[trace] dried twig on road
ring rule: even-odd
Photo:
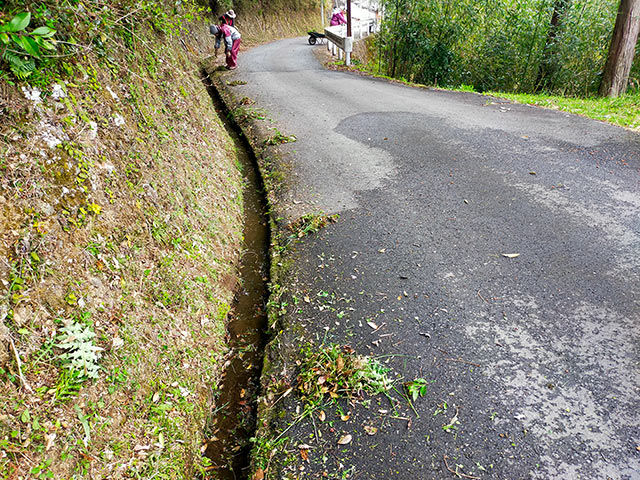
[[[481,365],[476,363],[464,360],[460,358],[445,358],[445,361],[450,361],[463,363],[478,367],[481,367]]]
[[[460,478],[466,478],[475,480],[479,480],[481,478],[479,477],[464,474],[450,468],[448,464],[447,459],[449,458],[446,454],[442,456],[446,467],[448,471]]]

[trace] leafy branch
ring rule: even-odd
[[[20,80],[24,80],[36,70],[36,60],[42,60],[44,51],[51,51],[56,49],[56,42],[52,38],[56,31],[46,26],[38,27],[30,32],[26,30],[31,21],[31,13],[23,12],[16,15],[7,23],[0,24],[0,43],[4,46],[0,58],[6,63],[13,74]]]

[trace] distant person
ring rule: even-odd
[[[226,69],[233,70],[237,68],[237,59],[241,41],[241,36],[239,32],[235,27],[222,23],[218,26],[214,25],[210,25],[210,33],[215,36],[215,56],[217,57],[220,46],[223,38],[225,43]]]
[[[234,11],[235,10],[230,9],[224,14],[223,15],[226,24],[230,26],[235,26],[235,21],[236,15]]]
[[[337,8],[334,8],[330,22],[330,26],[343,25],[347,23],[347,21],[344,13],[341,9]]]

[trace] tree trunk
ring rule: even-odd
[[[599,92],[601,96],[615,97],[626,91],[630,72],[635,52],[635,48],[640,30],[640,0],[621,0],[606,64],[600,86]]]

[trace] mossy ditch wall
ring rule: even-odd
[[[268,459],[275,446],[271,444],[271,420],[276,411],[270,407],[274,400],[274,390],[279,387],[273,379],[282,368],[283,358],[290,356],[284,350],[296,349],[295,342],[288,343],[282,339],[291,336],[295,331],[284,331],[282,320],[287,308],[280,300],[286,295],[291,273],[290,246],[298,240],[296,222],[289,223],[285,214],[288,164],[287,155],[273,141],[273,124],[252,107],[252,99],[237,96],[234,91],[235,82],[230,75],[210,61],[204,61],[203,68],[220,98],[225,105],[233,122],[239,128],[251,147],[264,183],[268,209],[271,235],[270,255],[271,259],[270,278],[270,293],[267,309],[270,339],[265,351],[261,381],[262,390],[258,402],[257,425],[251,459],[251,473],[248,477],[254,480],[263,480],[266,476]]]

